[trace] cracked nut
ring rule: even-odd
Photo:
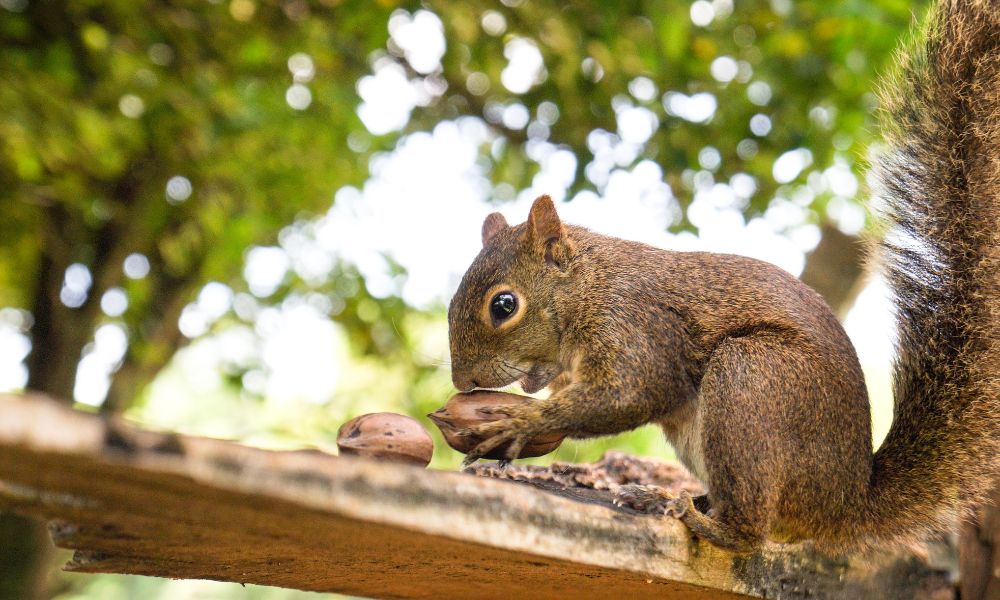
[[[483,408],[517,405],[533,402],[535,398],[514,394],[482,390],[456,394],[442,408],[428,416],[440,429],[446,442],[456,450],[467,454],[484,439],[473,436],[458,436],[459,431],[485,423],[506,418],[502,413],[490,414],[483,412]],[[541,456],[554,451],[561,443],[565,436],[559,433],[549,433],[530,439],[517,458],[525,458]],[[503,444],[486,454],[483,458],[496,459],[503,459],[509,444]]]
[[[394,413],[383,412],[362,415],[343,424],[338,431],[337,444],[341,455],[361,456],[379,460],[396,461],[426,467],[430,462],[433,452],[433,442],[428,432],[418,421],[410,417]]]

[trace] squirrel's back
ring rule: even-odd
[[[603,304],[634,301],[640,303],[633,310],[652,310],[659,304],[678,314],[693,335],[708,352],[724,338],[747,334],[758,329],[774,328],[790,333],[798,333],[817,342],[835,345],[846,361],[858,364],[855,351],[835,314],[819,294],[791,274],[776,265],[746,256],[708,252],[687,252],[666,250],[593,232],[581,227],[567,226],[568,233],[578,249],[578,269],[589,271],[583,276],[595,279],[592,290],[608,294]]]

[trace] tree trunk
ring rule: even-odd
[[[86,344],[93,331],[92,320],[60,303],[60,291],[66,266],[46,252],[40,258],[33,303],[32,350],[27,359],[29,374],[26,389],[44,392],[67,403],[72,400],[76,373],[82,347]],[[46,586],[54,549],[43,522],[17,515],[0,513],[0,600],[34,600],[48,597]]]
[[[842,320],[865,284],[865,254],[863,245],[860,239],[843,233],[833,225],[827,222],[822,225],[822,237],[816,248],[809,254],[801,277],[802,281],[821,294]]]
[[[53,547],[43,522],[15,515],[0,514],[0,600],[33,600],[46,598],[46,580],[52,561]]]
[[[53,397],[68,401],[72,400],[77,368],[83,347],[89,340],[93,332],[92,319],[81,309],[74,310],[63,305],[60,300],[60,293],[66,265],[59,264],[47,253],[42,253],[31,312],[34,322],[31,331],[32,349],[27,359],[28,373],[27,389],[46,393]]]

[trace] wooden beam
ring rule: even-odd
[[[859,558],[822,556],[802,547],[774,547],[750,556],[734,555],[691,539],[685,527],[675,520],[635,513],[610,506],[608,492],[541,489],[504,480],[326,455],[315,451],[271,452],[217,440],[144,431],[132,425],[74,411],[42,397],[0,396],[0,507],[47,519],[55,544],[78,551],[66,568],[77,572],[134,574],[242,582],[373,597],[414,598],[466,597],[471,598],[732,598],[748,596],[835,598],[881,597],[938,598],[949,589],[948,572],[924,556],[889,554]]]

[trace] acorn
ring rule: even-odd
[[[441,409],[427,416],[439,427],[448,445],[463,453],[467,453],[484,440],[482,437],[457,435],[459,431],[484,423],[507,418],[502,414],[489,414],[482,412],[482,408],[520,405],[536,401],[531,397],[494,391],[478,390],[472,392],[455,394]],[[527,458],[545,455],[555,450],[566,436],[561,433],[546,433],[529,440],[517,458]],[[483,457],[497,460],[504,459],[509,443],[497,447]]]
[[[380,460],[400,462],[426,467],[431,460],[433,452],[433,442],[428,432],[416,419],[400,414],[383,412],[365,414],[344,423],[338,431],[337,444],[341,455],[359,456]]]

